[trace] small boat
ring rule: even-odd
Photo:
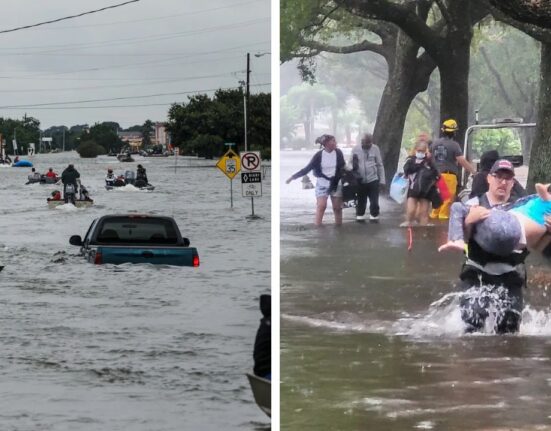
[[[45,175],[41,175],[40,179],[34,179],[29,178],[26,184],[32,184],[36,183],[45,184],[55,184],[59,182],[60,181],[60,177],[49,177]]]
[[[33,163],[27,160],[20,160],[12,164],[12,167],[33,167]]]
[[[118,153],[117,158],[120,162],[133,162],[135,161],[131,156],[130,154],[119,154]]]
[[[85,200],[87,199],[78,199],[74,201],[77,208],[83,208],[92,206],[95,202],[91,199]],[[50,208],[54,208],[65,204],[65,201],[62,199],[57,199],[47,198],[47,203]]]
[[[261,410],[271,418],[271,381],[261,377],[255,375],[251,373],[245,373],[248,379],[252,390],[255,401]]]
[[[153,191],[155,188],[155,186],[148,184],[144,186],[139,187],[134,184],[128,183],[129,184],[119,185],[105,185],[106,190],[112,190],[117,188],[126,187],[127,185],[131,185],[137,189],[142,190]]]

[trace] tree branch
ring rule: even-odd
[[[413,40],[428,51],[433,58],[444,61],[443,54],[443,49],[444,39],[432,29],[416,14],[414,10],[403,5],[385,0],[336,0],[336,2],[352,14],[367,19],[376,19],[391,22],[397,25]]]
[[[527,34],[537,40],[541,42],[547,43],[551,43],[551,30],[534,25],[529,23],[518,21],[510,16],[503,12],[499,9],[493,6],[494,1],[488,0],[493,4],[488,4],[489,10],[495,19],[501,21],[514,27]]]
[[[490,4],[504,14],[517,21],[545,29],[551,29],[551,2],[548,0],[490,0]]]
[[[340,6],[337,4],[334,8],[330,9],[327,13],[324,14],[318,22],[315,22],[305,27],[304,26],[304,30],[311,28],[322,27],[325,22]]]
[[[371,51],[386,57],[387,53],[385,49],[384,51],[383,45],[370,42],[366,40],[358,43],[346,46],[337,46],[323,43],[311,40],[303,40],[303,38],[300,42],[302,46],[310,48],[318,51],[318,53],[322,51],[341,54],[346,54],[359,52],[366,51]]]
[[[517,110],[514,104],[506,90],[502,80],[501,76],[492,63],[484,47],[480,46],[480,51],[485,61],[488,68],[495,79],[502,96],[508,105],[513,108],[517,116],[519,115]]]

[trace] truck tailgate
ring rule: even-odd
[[[140,247],[102,246],[97,248],[97,254],[101,254],[101,263],[119,264],[124,263],[146,263],[161,264],[183,266],[194,266],[194,257],[199,255],[195,247],[152,247],[150,248]]]

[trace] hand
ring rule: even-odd
[[[551,234],[551,215],[549,215],[545,217],[545,226],[547,229],[547,234]]]
[[[476,206],[472,206],[469,210],[469,212],[465,219],[465,224],[467,225],[471,225],[476,223],[488,217],[490,213],[491,210],[488,209],[484,207],[478,205]]]
[[[385,183],[381,183],[380,182],[379,187],[380,194],[388,194],[388,190],[389,192],[387,185]]]

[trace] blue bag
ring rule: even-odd
[[[390,197],[398,203],[401,204],[404,202],[407,194],[408,186],[408,180],[405,178],[403,173],[396,173],[393,178],[391,183],[390,190],[390,194],[389,192]]]

